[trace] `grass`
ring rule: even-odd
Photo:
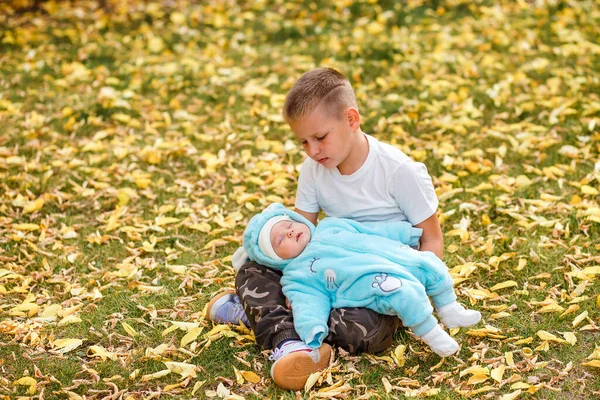
[[[592,398],[600,392],[597,367],[585,366],[599,342],[598,275],[578,276],[574,272],[598,265],[598,176],[600,110],[597,39],[600,23],[598,4],[591,1],[507,2],[475,1],[337,2],[195,3],[182,0],[156,3],[108,0],[100,3],[40,1],[37,9],[28,1],[2,3],[0,14],[0,396],[26,396],[28,387],[12,384],[24,376],[36,377],[36,397],[53,398],[84,396],[98,399],[114,393],[116,384],[124,399],[168,395],[186,398],[213,398],[224,389],[246,398],[297,398],[297,394],[279,389],[270,381],[268,353],[258,348],[247,331],[221,329],[203,319],[203,309],[214,294],[235,284],[228,257],[235,251],[248,218],[275,200],[293,207],[298,166],[305,156],[289,129],[279,118],[283,97],[298,75],[320,64],[337,68],[351,79],[360,106],[363,131],[395,145],[428,167],[439,195],[446,250],[444,260],[450,268],[472,263],[475,269],[457,286],[461,301],[483,311],[485,322],[472,329],[497,329],[502,339],[462,330],[455,333],[462,351],[442,364],[406,331],[396,332],[392,349],[405,344],[405,365],[388,364],[389,351],[376,356],[339,356],[330,376],[301,397],[314,398],[337,381],[349,385],[338,397],[402,398],[419,389],[437,399],[460,399],[488,385],[493,389],[471,394],[473,398]],[[502,379],[472,384],[467,368],[477,366],[492,369],[507,366]],[[175,372],[153,380],[147,376],[166,369],[165,360],[193,364],[196,375],[187,378]],[[562,333],[574,332],[577,344],[549,342],[546,352],[538,332],[543,330],[563,339]],[[81,339],[83,344],[61,355],[55,350],[56,339]],[[564,310],[576,303],[579,309],[569,314],[539,311],[551,299]],[[179,347],[190,325],[204,328],[194,341]],[[101,346],[117,358],[89,357],[90,346]],[[234,370],[259,374],[261,382],[239,381]],[[22,302],[38,305],[31,316],[14,311]],[[509,287],[482,297],[494,285],[511,280],[517,285]],[[70,311],[82,321],[66,325],[56,324]],[[41,319],[58,304],[62,310],[54,322]],[[38,224],[34,231],[19,231],[15,224]],[[502,305],[509,307],[506,317],[491,319]],[[44,199],[40,209],[27,211],[35,199]],[[533,358],[522,357],[523,346],[533,349]],[[515,367],[508,364],[506,352],[514,352]],[[577,148],[577,154],[564,154],[566,144]],[[517,394],[518,381],[532,386]],[[176,323],[189,323],[188,328],[169,330]],[[274,177],[284,179],[265,189]],[[179,220],[163,224],[162,216]],[[186,267],[177,274],[171,266]],[[531,336],[531,343],[515,344]],[[587,317],[573,324],[586,311]]]

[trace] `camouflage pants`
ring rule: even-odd
[[[286,305],[286,299],[283,294],[280,282],[281,272],[270,269],[254,262],[249,261],[242,266],[236,275],[236,289],[252,327],[258,344],[264,348],[269,349],[274,348],[285,339],[300,339],[294,328],[292,312]],[[364,308],[343,308],[332,310],[328,321],[329,333],[325,342],[342,348],[351,353],[367,352],[372,353],[383,351],[391,346],[393,333],[402,325],[397,317],[378,314],[374,311]]]

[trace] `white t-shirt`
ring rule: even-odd
[[[412,160],[400,150],[388,144],[382,143],[367,134],[369,153],[363,165],[351,175],[342,175],[337,168],[328,169],[307,157],[300,170],[295,207],[305,212],[315,213],[322,209],[329,216],[348,218],[361,222],[396,221],[409,221],[413,226],[422,222],[434,214],[438,206],[438,200],[431,179],[424,164]]]

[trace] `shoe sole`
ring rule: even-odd
[[[291,353],[275,362],[271,369],[271,376],[277,385],[284,389],[293,390],[299,390],[303,389],[309,376],[313,373],[322,370],[328,366],[332,350],[330,345],[325,343],[319,349],[320,359],[316,364],[306,351],[299,351]]]
[[[209,320],[213,320],[210,314],[211,311],[215,303],[227,295],[234,295],[236,294],[235,290],[232,289],[221,293],[213,298],[208,304],[206,310],[205,318]]]

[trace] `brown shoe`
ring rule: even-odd
[[[271,359],[275,361],[271,369],[271,375],[276,384],[284,389],[299,390],[303,389],[309,376],[313,373],[322,370],[328,366],[332,350],[330,345],[324,343],[317,349],[313,349],[307,346],[304,342],[297,340],[292,340],[284,343],[281,347],[274,350]]]

